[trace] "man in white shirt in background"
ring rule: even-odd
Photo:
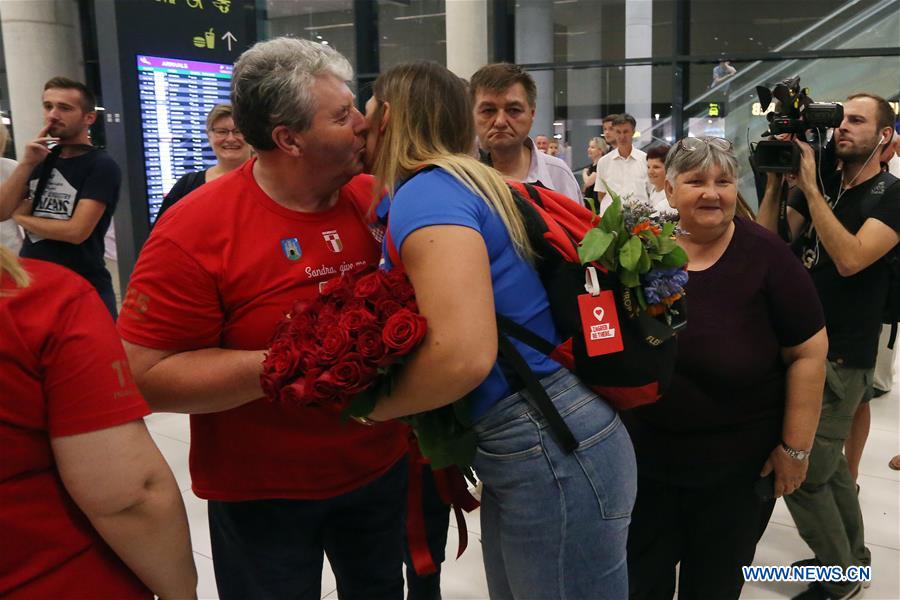
[[[649,202],[647,189],[648,183],[646,153],[633,147],[633,140],[636,124],[635,118],[626,113],[617,116],[613,123],[617,147],[599,159],[597,166],[597,177],[594,189],[600,204],[600,215],[612,202],[607,186],[624,200],[628,198]]]
[[[547,135],[539,134],[534,137],[534,144],[538,151],[544,153],[548,153],[549,148],[550,144],[550,140]]]
[[[476,132],[482,149],[481,156],[482,161],[492,166],[506,177],[515,180],[536,184],[561,193],[581,204],[583,200],[580,188],[571,170],[563,160],[539,151],[529,134],[534,120],[536,104],[536,86],[531,76],[517,65],[506,63],[493,63],[480,68],[471,78],[470,86],[473,102]]]

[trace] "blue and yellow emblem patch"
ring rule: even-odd
[[[291,238],[285,238],[280,241],[281,246],[284,254],[287,259],[293,261],[299,260],[302,256],[302,250],[299,243],[298,238],[295,237]]]

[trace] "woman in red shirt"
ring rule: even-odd
[[[194,598],[197,580],[184,505],[174,478],[141,420],[150,411],[134,385],[125,355],[110,315],[91,285],[70,271],[48,262],[16,258],[10,250],[0,245],[0,449],[0,529],[4,537],[0,552],[0,596],[7,598],[151,598]]]

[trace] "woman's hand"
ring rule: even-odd
[[[789,495],[798,489],[805,479],[809,462],[808,458],[801,461],[788,455],[779,444],[770,454],[760,474],[761,477],[765,477],[774,470],[775,474],[774,493],[775,498]]]

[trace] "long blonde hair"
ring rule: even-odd
[[[15,283],[18,288],[26,288],[30,283],[30,277],[28,273],[24,268],[13,251],[5,246],[0,245],[0,278],[4,275],[9,275]]]
[[[435,166],[448,172],[472,192],[482,198],[498,215],[506,227],[517,253],[528,261],[534,257],[522,218],[509,188],[499,172],[481,163],[468,153],[474,144],[475,133],[471,101],[464,81],[439,64],[427,60],[397,65],[378,77],[373,89],[377,107],[371,127],[380,127],[385,114],[385,107],[389,105],[389,118],[385,129],[379,140],[373,163],[373,172],[376,179],[375,190],[387,189],[391,198],[399,182],[424,167]],[[423,199],[427,201],[440,201],[436,199]]]

